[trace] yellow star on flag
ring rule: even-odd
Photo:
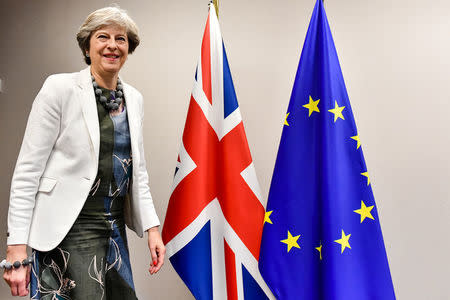
[[[375,206],[371,206],[367,207],[363,201],[361,201],[361,208],[353,211],[356,212],[354,213],[360,214],[361,218],[361,223],[363,222],[365,218],[369,218],[373,220],[374,220],[374,218],[371,213],[371,211],[374,207]]]
[[[320,100],[321,99],[314,101],[310,95],[309,98],[309,103],[302,106],[309,110],[309,115],[307,116],[311,116],[312,112],[320,112],[318,108],[318,104]]]
[[[273,211],[268,211],[266,212],[265,213],[264,219],[264,223],[266,222],[272,224],[273,224],[270,218],[270,214],[271,215]]]
[[[288,235],[287,239],[286,239],[279,241],[286,244],[288,248],[287,247],[287,252],[289,252],[293,246],[294,247],[301,249],[297,242],[298,238],[299,240],[300,235],[294,236],[292,236],[288,229]]]
[[[284,125],[285,125],[289,126],[289,122],[288,124],[287,119],[290,113],[287,113],[285,118]]]
[[[361,145],[361,141],[360,140],[359,135],[357,135],[350,138],[356,141],[357,141],[357,149],[359,149]]]
[[[368,172],[365,172],[361,173],[361,175],[367,177],[367,187],[370,183],[370,178]]]
[[[343,115],[342,112],[344,110],[345,106],[339,107],[337,101],[335,101],[335,108],[333,109],[327,110],[330,112],[334,114],[334,122],[336,122],[338,118],[345,120]]]
[[[318,252],[319,250],[319,256],[321,261],[322,259],[322,245],[320,242],[320,246],[315,248]]]
[[[342,230],[341,237],[341,239],[335,240],[335,242],[341,245],[341,254],[343,253],[346,248],[352,249],[351,248],[349,243],[349,239],[351,235],[352,234],[345,235],[344,230]]]

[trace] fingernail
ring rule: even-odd
[[[153,265],[157,265],[157,260],[154,260],[153,263]]]

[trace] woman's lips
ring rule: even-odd
[[[106,58],[106,60],[110,61],[114,61],[119,59],[119,56],[115,55],[103,55],[104,58]]]

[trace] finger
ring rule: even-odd
[[[151,253],[152,264],[154,267],[157,263],[158,258],[155,247],[151,247],[150,249]]]
[[[154,267],[154,272],[152,273],[157,273],[161,267],[163,265],[159,263],[158,264],[158,265]]]
[[[18,295],[20,296],[24,296],[28,295],[28,291],[26,285],[26,280],[24,279],[25,280],[21,280],[21,281],[18,285]]]
[[[18,296],[18,288],[17,284],[13,283],[12,282],[10,286],[11,288],[11,292],[12,296]]]
[[[158,263],[155,268],[155,273],[158,272],[164,263],[165,254],[165,250],[164,248],[158,251]]]
[[[150,266],[149,271],[150,275],[153,275],[155,272],[155,266]]]
[[[157,268],[156,270],[157,264],[157,262],[156,264],[151,264],[149,270],[149,271],[152,276],[155,272],[156,274]]]
[[[158,271],[164,263],[164,254],[159,254],[158,259],[158,263],[156,267]]]
[[[149,271],[152,276],[154,273],[155,266],[157,265],[157,258],[156,249],[154,247],[150,247],[151,257],[151,259]]]

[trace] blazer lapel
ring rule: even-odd
[[[139,108],[137,104],[135,96],[132,91],[126,83],[121,79],[123,87],[124,96],[127,109],[127,115],[129,127],[132,153],[133,165],[136,166],[139,164],[139,147],[138,142],[139,144],[140,124],[140,113]],[[133,174],[138,169],[137,167],[133,167]]]
[[[90,70],[90,67],[87,68],[79,72],[78,84],[80,88],[79,94],[79,98],[85,122],[88,129],[96,163],[98,165],[99,149],[100,139],[99,124],[95,94],[92,85]]]

